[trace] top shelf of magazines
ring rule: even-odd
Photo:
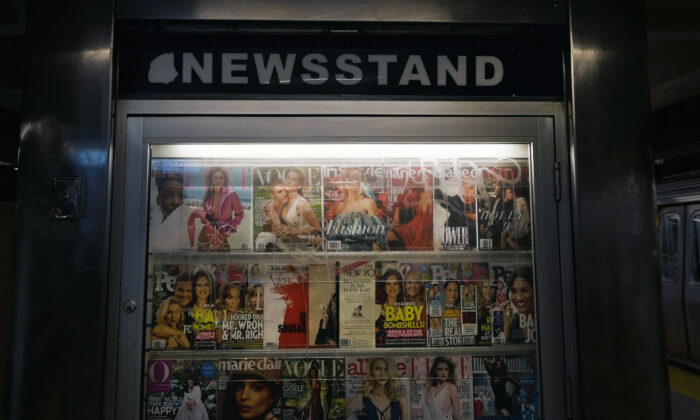
[[[238,253],[359,253],[363,255],[386,251],[416,253],[427,252],[434,253],[512,251],[528,251],[532,249],[531,226],[531,192],[529,158],[468,159],[456,159],[434,162],[421,159],[385,162],[379,165],[336,165],[258,166],[237,161],[159,158],[153,159],[151,167],[149,248],[151,252]]]

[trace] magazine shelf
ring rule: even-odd
[[[284,349],[281,355],[280,350],[263,349],[259,350],[209,350],[149,351],[151,359],[201,359],[205,360],[235,358],[295,358],[312,357],[316,358],[337,357],[365,357],[369,354],[391,356],[453,356],[456,352],[456,348],[386,348],[364,349],[318,349],[300,348],[298,349]],[[524,344],[496,345],[488,347],[463,347],[458,349],[459,355],[480,356],[491,356],[534,353],[537,345],[533,344]]]
[[[273,261],[278,259],[297,260],[302,259],[306,261],[316,259],[322,260],[347,259],[370,259],[374,260],[387,259],[429,259],[449,261],[479,261],[500,260],[504,261],[519,260],[532,260],[532,250],[519,250],[497,251],[473,250],[471,251],[425,251],[379,251],[347,252],[317,251],[312,253],[306,252],[272,252],[268,253],[246,252],[212,253],[174,252],[150,252],[149,256],[156,259],[174,259],[223,262],[232,261],[246,262],[250,260]]]
[[[334,156],[332,144],[313,144],[322,152],[311,159],[296,155],[285,159],[270,145],[265,145],[270,157],[248,146],[217,146],[221,155],[211,159],[212,147],[180,145],[184,151],[202,151],[197,159],[173,152],[176,146],[152,146],[145,332],[145,417],[154,420],[173,419],[185,410],[202,412],[210,419],[243,418],[241,396],[252,383],[272,396],[266,418],[278,420],[368,418],[369,390],[382,375],[395,385],[386,388],[392,420],[407,418],[426,419],[428,383],[449,382],[461,402],[452,409],[464,420],[495,415],[495,395],[490,380],[504,374],[511,380],[509,399],[524,413],[537,407],[537,331],[533,266],[531,150],[528,144],[424,144],[384,147],[385,158],[363,161],[359,151],[345,147]],[[445,368],[445,378],[430,377]]]

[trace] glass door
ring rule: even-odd
[[[531,148],[527,143],[362,142],[342,143],[335,141],[260,143],[253,141],[235,144],[168,144],[151,146],[149,198],[147,309],[143,350],[146,373],[144,413],[147,419],[200,418],[318,419],[371,418],[398,419],[537,417],[539,403],[537,356],[536,279],[533,267]]]

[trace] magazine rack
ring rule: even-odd
[[[121,226],[121,264],[113,274],[121,278],[121,297],[136,301],[136,310],[120,314],[120,382],[128,401],[124,416],[171,420],[181,411],[210,418],[379,418],[430,418],[442,411],[465,419],[510,414],[532,419],[545,413],[543,398],[562,392],[552,387],[562,355],[554,350],[562,332],[554,317],[562,309],[551,299],[559,292],[556,234],[542,226],[557,213],[553,194],[554,119],[562,117],[556,104],[512,104],[515,116],[529,105],[542,115],[532,117],[474,116],[474,103],[419,104],[420,116],[410,111],[411,103],[402,102],[403,115],[386,115],[385,107],[355,105],[337,111],[315,103],[316,115],[265,116],[255,101],[226,107],[202,101],[194,114],[158,103],[122,102],[119,121],[123,146],[118,148],[116,175],[123,179]]]

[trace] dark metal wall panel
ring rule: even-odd
[[[657,419],[669,417],[669,391],[661,321],[654,219],[654,209],[650,144],[650,113],[643,1],[572,0],[570,8],[574,127],[572,144],[575,275],[580,378],[581,418],[614,418]]]
[[[494,2],[475,0],[453,1],[429,0],[361,0],[355,1],[335,0],[166,0],[117,0],[117,17],[123,19],[218,20],[320,21],[414,22],[479,23],[520,23],[543,24],[566,24],[567,20],[566,12],[567,0],[537,0],[533,1],[509,0]]]
[[[17,199],[16,266],[13,297],[14,311],[8,384],[9,418],[51,419],[56,418],[94,419],[101,418],[107,278],[108,202],[110,189],[110,117],[113,1],[72,0],[59,2],[39,0],[29,3],[27,21],[27,63],[19,162],[19,186]],[[74,221],[52,221],[50,217],[54,176],[81,176],[84,182],[81,217]]]

